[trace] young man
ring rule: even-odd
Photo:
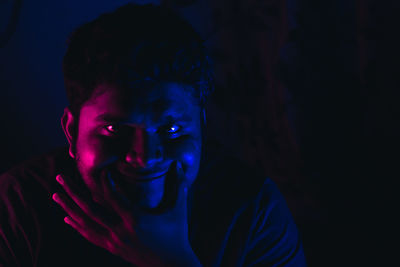
[[[139,6],[130,4],[82,26],[72,34],[64,60],[65,84],[70,105],[66,108],[61,121],[69,146],[33,160],[13,169],[0,178],[0,263],[5,266],[291,266],[305,266],[304,257],[296,228],[284,201],[274,184],[226,155],[207,147],[204,140],[204,105],[212,87],[212,77],[209,63],[201,39],[189,25],[170,10],[149,5]]]

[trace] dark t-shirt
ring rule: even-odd
[[[305,266],[304,255],[296,227],[284,200],[274,183],[268,178],[264,178],[240,162],[224,154],[213,151],[203,160],[200,173],[189,193],[192,205],[189,211],[189,237],[194,251],[204,266],[293,266],[300,267]],[[67,215],[51,198],[53,193],[63,191],[55,180],[56,174],[76,172],[75,163],[68,157],[67,148],[62,148],[24,163],[0,176],[0,266],[69,266],[132,266],[105,250],[92,244],[62,220]]]

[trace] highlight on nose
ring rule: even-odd
[[[125,157],[125,161],[130,164],[134,167],[139,168],[150,168],[158,164],[162,159],[162,148],[159,141],[157,136],[153,134],[149,134],[144,127],[135,127],[134,134],[131,141],[130,148],[127,153]]]

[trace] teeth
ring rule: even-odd
[[[148,178],[140,178],[134,179],[132,180],[141,181],[150,181],[158,179],[163,177],[165,175],[159,175],[161,176],[157,176]]]
[[[142,177],[137,178],[133,178],[128,176],[121,175],[123,180],[130,182],[149,182],[155,180],[157,180],[164,177],[166,175],[164,174],[160,175],[158,175],[153,177],[141,178]]]

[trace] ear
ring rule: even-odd
[[[206,133],[207,135],[206,128],[206,116],[205,107],[202,107],[200,117],[201,115],[201,136],[203,144],[203,146],[206,139]]]
[[[205,107],[203,107],[201,113],[202,111],[201,117],[202,115],[202,123],[205,127],[206,125],[206,114]]]
[[[75,158],[74,143],[75,145],[76,137],[76,131],[75,131],[77,126],[76,124],[78,120],[74,117],[72,113],[68,107],[64,108],[64,113],[61,119],[61,122],[62,128],[67,139],[69,144],[69,155],[73,158]]]

